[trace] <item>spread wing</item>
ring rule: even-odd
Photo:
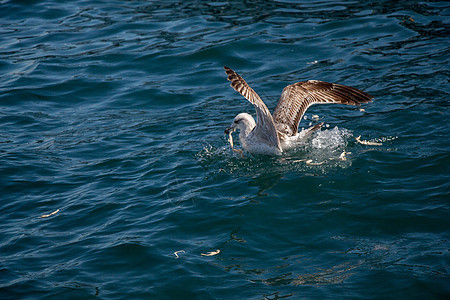
[[[233,88],[243,96],[250,102],[254,105],[256,111],[257,119],[256,126],[253,131],[252,135],[261,139],[265,141],[270,145],[281,149],[280,143],[273,119],[271,114],[267,107],[255,91],[247,84],[243,78],[234,71],[228,67],[224,67],[225,71],[228,76],[228,80],[231,81],[231,87]]]
[[[362,91],[355,88],[343,85],[314,80],[309,80],[304,82],[299,82],[285,87],[273,115],[273,119],[278,130],[290,136],[297,134],[299,123],[303,115],[309,106],[313,104],[320,104],[331,103],[353,105],[359,105],[363,103],[371,102],[372,96]]]

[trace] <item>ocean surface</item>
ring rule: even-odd
[[[449,115],[450,3],[445,1],[82,1],[0,1],[0,299],[450,299],[450,158]],[[223,131],[240,111],[255,114],[253,106],[230,87],[222,66],[229,66],[243,76],[273,112],[283,88],[290,83],[314,79],[354,86],[374,96],[374,101],[363,106],[327,105],[312,106],[301,121],[300,129],[324,122],[323,128],[295,149],[276,157],[245,154],[244,158],[232,151]],[[236,148],[240,148],[237,134],[233,135]]]

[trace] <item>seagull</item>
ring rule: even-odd
[[[315,80],[311,80],[299,82],[286,86],[283,90],[275,111],[272,115],[267,107],[256,92],[249,86],[243,78],[229,67],[224,67],[226,73],[231,87],[252,103],[256,111],[257,121],[248,113],[240,113],[234,119],[230,127],[225,129],[225,133],[230,135],[239,128],[239,139],[241,144],[246,151],[252,154],[257,154],[280,155],[286,150],[292,147],[297,143],[303,140],[314,131],[320,129],[323,123],[314,126],[306,130],[298,131],[298,126],[303,115],[308,108],[314,104],[326,104],[331,103],[351,105],[359,105],[363,103],[371,102],[372,96],[362,91],[352,87],[339,84]]]

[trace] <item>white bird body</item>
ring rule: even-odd
[[[254,130],[256,126],[256,123],[254,119],[250,114],[246,113],[239,113],[235,118],[233,122],[234,128],[232,131],[239,129],[239,139],[242,147],[247,151],[251,153],[260,154],[279,155],[282,153],[281,149],[272,146],[259,138],[259,136],[254,134]]]
[[[298,131],[298,125],[304,113],[310,105],[320,103],[333,103],[353,105],[370,102],[373,97],[366,93],[352,87],[337,84],[314,80],[310,80],[289,85],[283,91],[281,97],[275,110],[273,116],[255,91],[247,84],[243,78],[230,68],[224,67],[232,87],[254,105],[257,117],[257,122],[249,113],[240,113],[234,119],[230,127],[225,130],[225,134],[230,134],[238,129],[240,130],[239,137],[242,147],[247,151],[254,154],[258,154],[281,155],[283,151],[296,145],[307,137],[314,131],[321,128],[323,123],[314,126],[306,130]]]

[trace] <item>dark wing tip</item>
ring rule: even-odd
[[[224,66],[225,72],[226,74],[230,76],[231,75],[235,73],[232,69],[226,66]]]
[[[231,85],[234,89],[236,87],[232,86],[238,84],[235,82],[245,82],[235,71],[228,67],[224,66],[225,71],[228,76],[227,79],[228,81],[232,82]]]
[[[245,84],[245,82],[235,71],[230,68],[226,66],[224,66],[225,72],[228,75],[227,80],[231,82],[230,86],[238,92],[242,94],[241,88],[243,88],[243,81]]]
[[[374,97],[371,95],[367,93],[360,90],[357,90],[359,95],[359,97],[357,97],[357,101],[358,100],[360,104],[363,103],[373,102]]]
[[[337,102],[341,102],[343,104],[352,105],[356,105],[358,106],[364,103],[372,102],[372,100],[374,97],[367,93],[353,87],[337,84],[333,84],[333,89],[331,92],[336,98]]]

